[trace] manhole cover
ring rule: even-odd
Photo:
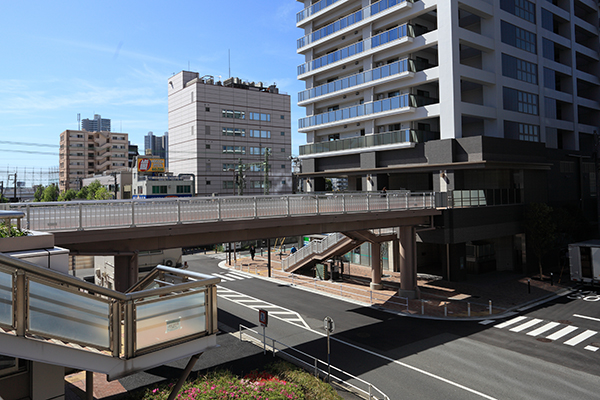
[[[541,341],[539,342],[547,343],[552,342],[552,340],[547,338],[538,338],[535,340]]]
[[[572,322],[568,320],[560,320],[556,321],[562,324],[566,324],[568,325],[572,324]]]

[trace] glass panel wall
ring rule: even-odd
[[[0,272],[0,324],[12,325],[12,317],[13,313],[12,308],[12,275],[4,272]]]

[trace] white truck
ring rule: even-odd
[[[596,282],[600,281],[600,240],[591,240],[583,242],[568,245],[569,253],[571,280],[578,282],[590,283],[592,280]]]

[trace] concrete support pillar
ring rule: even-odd
[[[400,272],[400,248],[399,241],[397,240],[393,240],[392,243],[392,251],[390,252],[391,264],[392,265],[391,270],[394,272]]]
[[[122,292],[124,292],[130,287],[138,281],[138,258],[137,253],[132,255],[118,255],[114,257],[114,270],[115,290]]]
[[[371,247],[371,281],[370,286],[371,290],[380,290],[384,287],[381,282],[382,272],[381,262],[380,247],[381,247],[380,243],[370,243]]]
[[[412,299],[416,298],[418,293],[416,263],[416,237],[415,228],[412,226],[407,226],[403,227],[400,227],[400,261],[401,283],[399,295],[403,297],[407,297]]]

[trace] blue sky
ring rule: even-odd
[[[200,0],[138,1],[60,1],[3,1],[0,7],[0,55],[0,172],[13,167],[38,169],[58,166],[59,133],[67,129],[77,129],[77,113],[84,119],[99,114],[112,120],[112,131],[128,133],[131,142],[143,148],[143,137],[150,131],[159,136],[168,130],[167,80],[173,74],[185,69],[226,79],[229,75],[228,52],[231,51],[231,75],[247,80],[276,83],[280,90],[291,95],[292,113],[293,153],[297,154],[298,146],[305,143],[305,135],[297,133],[297,120],[305,112],[296,106],[298,91],[304,87],[296,78],[296,66],[303,62],[302,56],[296,54],[296,41],[303,33],[295,27],[295,15],[303,6],[295,0],[234,0],[213,2]]]

